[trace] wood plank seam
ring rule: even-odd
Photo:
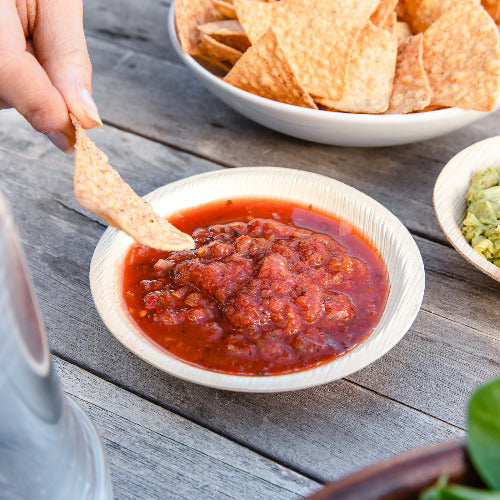
[[[233,165],[225,163],[217,159],[214,159],[206,155],[201,154],[185,148],[178,144],[171,143],[165,140],[161,140],[146,133],[139,132],[131,128],[103,118],[103,123],[115,129],[128,133],[133,134],[137,136],[164,146],[166,146],[174,150],[186,153],[193,157],[202,159],[226,168],[238,168]],[[113,163],[112,158],[109,163]]]
[[[130,46],[116,42],[115,37],[112,41],[104,36],[98,36],[95,31],[93,34],[86,34],[86,39],[91,41],[95,41],[108,44],[131,53],[130,55],[141,55],[145,56],[162,61],[167,61],[180,67],[185,67],[181,60],[176,58],[176,60],[168,59],[159,56],[153,53],[141,50],[137,48],[132,49]],[[102,30],[98,32],[101,34],[110,33],[112,37],[112,32],[107,30]],[[166,21],[165,19],[165,36],[168,36],[167,32]]]
[[[410,230],[412,236],[420,237],[421,238],[448,248],[453,248],[451,244],[445,239],[442,240],[435,237],[431,235],[427,235],[421,231],[413,229],[414,230]]]
[[[95,224],[104,229],[108,229],[108,225],[103,222],[99,219],[90,216],[91,213],[82,208],[82,212],[68,205],[62,200],[55,197],[53,199],[61,206],[66,209],[74,213],[83,217],[87,220]]]
[[[455,275],[446,272],[441,269],[437,268],[427,269],[426,267],[426,271],[431,270],[433,274],[445,277],[451,280],[459,282],[463,282],[463,279]],[[488,284],[481,284],[481,287],[491,291],[498,294],[498,285],[495,281],[490,278],[484,282]],[[471,268],[471,271],[478,272],[475,268]]]
[[[500,338],[494,336],[485,331],[479,329],[473,326],[465,324],[461,322],[456,320],[442,315],[434,311],[429,310],[425,306],[421,306],[421,311],[425,311],[425,312],[444,320],[450,321],[450,322],[460,326],[468,328],[497,342],[500,342]],[[489,360],[496,364],[496,365],[500,366],[500,363],[493,362],[495,360]]]
[[[465,431],[465,428],[456,425],[439,418],[424,411],[418,409],[412,406],[388,396],[373,389],[367,387],[362,384],[352,381],[348,376],[343,380],[345,380],[353,385],[363,389],[385,399],[399,404],[405,407],[418,412],[437,421],[450,426],[458,430]]]

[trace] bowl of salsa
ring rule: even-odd
[[[91,265],[90,280],[95,303],[107,327],[120,342],[147,362],[173,375],[200,384],[223,389],[257,392],[294,390],[329,382],[357,371],[380,357],[399,341],[411,325],[420,307],[424,288],[423,264],[414,240],[398,219],[374,200],[352,188],[330,178],[302,171],[270,167],[252,167],[217,171],[188,178],[160,188],[146,197],[158,213],[166,216],[176,227],[192,236],[197,246],[193,250],[165,252],[134,243],[127,235],[112,228],[107,230],[98,244]]]

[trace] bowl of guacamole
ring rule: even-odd
[[[491,167],[477,172],[472,176],[471,184],[466,196],[467,212],[463,222],[462,233],[475,251],[497,266],[500,266],[500,165],[496,168]]]
[[[477,143],[461,151],[448,162],[436,180],[433,196],[434,207],[437,219],[447,239],[460,254],[474,266],[494,279],[500,282],[500,135]]]

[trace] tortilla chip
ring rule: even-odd
[[[495,109],[500,92],[500,42],[498,30],[492,19],[484,9],[473,0],[457,0],[454,5],[443,14],[424,32],[424,44],[423,59],[425,68],[433,94],[430,105],[453,106],[482,111],[491,111]]]
[[[427,107],[431,103],[432,93],[423,64],[423,33],[409,38],[399,46],[395,80],[389,107],[387,113],[394,114],[399,114],[408,113],[421,110]]]
[[[202,42],[205,52],[209,59],[216,60],[228,65],[233,66],[238,60],[242,56],[242,52],[235,49],[227,45],[221,43],[216,40],[212,37],[208,35],[203,35]]]
[[[497,24],[500,22],[500,0],[482,0],[482,4],[483,6]]]
[[[453,4],[455,0],[421,0],[420,4],[411,20],[411,26],[414,33],[419,33],[424,31],[446,10]]]
[[[71,115],[75,127],[76,137],[75,166],[74,177],[74,190],[76,198],[83,207],[93,212],[110,224],[124,231],[139,243],[162,250],[180,250],[193,249],[195,245],[193,239],[188,235],[178,230],[165,219],[156,214],[148,203],[134,192],[131,188],[109,164],[107,156],[87,137],[79,122]]]
[[[405,41],[408,37],[412,36],[412,33],[410,27],[407,22],[402,22],[398,21],[395,28],[395,33],[398,39],[398,45],[399,45]]]
[[[216,76],[223,78],[230,70],[232,66],[227,63],[222,62],[212,58],[206,55],[195,56],[196,61],[203,67],[209,71]]]
[[[269,28],[271,25],[275,26],[274,20],[280,17],[280,15],[284,15],[285,10],[284,6],[290,0],[283,0],[280,2],[259,2],[255,0],[233,0],[233,2],[237,17],[249,39],[252,44],[256,42]]]
[[[374,13],[371,16],[370,21],[376,26],[385,28],[386,23],[388,19],[395,10],[398,0],[380,0],[380,2]]]
[[[299,106],[317,109],[310,95],[306,92],[297,79],[289,63],[283,47],[272,27],[247,50],[226,76],[225,81],[242,89],[266,98]]]
[[[202,48],[200,32],[196,29],[198,25],[223,19],[222,14],[214,6],[211,0],[176,0],[175,5],[175,18],[177,31],[180,43],[184,52],[193,55],[199,55]]]
[[[433,111],[441,109],[446,109],[442,106],[436,105],[431,105],[427,106],[418,112],[424,112]]]
[[[210,36],[219,42],[229,46],[242,52],[246,51],[250,45],[250,42],[241,25],[238,20],[228,20],[230,19],[205,24],[198,27],[198,28],[202,33]]]
[[[387,18],[384,24],[381,28],[385,29],[391,33],[397,35],[397,23],[398,23],[397,19],[397,15],[395,11],[394,10]]]
[[[417,10],[422,0],[400,0],[398,7],[398,19],[408,22],[411,26],[411,21],[415,16]]]
[[[402,19],[406,16],[406,12],[404,4],[402,0],[400,0],[396,6],[396,11],[398,19]]]
[[[236,13],[233,4],[223,0],[213,0],[214,5],[220,12],[225,18],[232,19],[236,19]]]
[[[411,22],[412,29],[414,33],[423,32],[446,11],[457,3],[457,0],[422,0],[419,5]],[[480,0],[474,0],[479,6]]]
[[[272,26],[278,38],[283,45],[299,80],[309,93],[324,98],[336,100],[341,99],[344,89],[345,71],[352,42],[366,24],[378,5],[379,0],[310,0],[306,2],[302,0],[282,0],[278,2],[265,3],[249,0],[233,0],[237,16],[252,43],[254,43]]]
[[[368,22],[356,40],[352,48],[346,72],[346,83],[343,97],[336,101],[314,96],[316,102],[327,108],[339,111],[362,113],[382,113],[387,110],[392,91],[397,55],[397,36]]]

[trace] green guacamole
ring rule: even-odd
[[[470,188],[466,196],[467,210],[467,214],[463,222],[462,232],[467,240],[471,245],[473,249],[498,266],[500,266],[500,168],[497,169],[490,168],[478,172],[472,177]]]

